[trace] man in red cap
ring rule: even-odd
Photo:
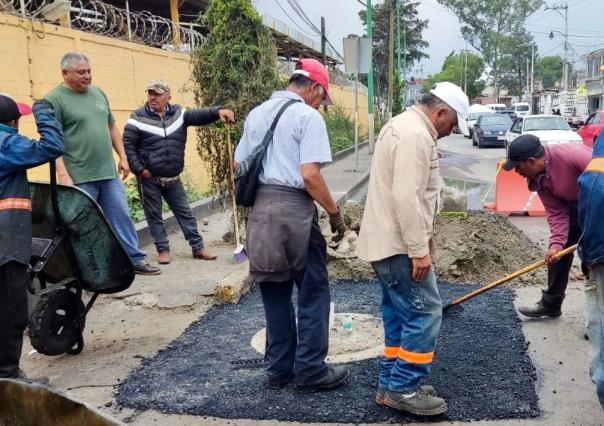
[[[340,211],[321,174],[321,166],[331,162],[331,150],[323,117],[317,110],[321,104],[331,104],[328,72],[321,63],[313,59],[302,59],[297,64],[286,90],[274,92],[271,98],[250,112],[245,122],[243,135],[235,154],[236,167],[252,158],[271,128],[274,134],[263,158],[263,169],[259,176],[260,185],[248,220],[247,243],[251,279],[260,286],[266,317],[268,341],[266,356],[269,387],[281,387],[292,381],[302,391],[330,389],[342,384],[349,373],[345,366],[328,366],[325,362],[328,348],[330,293],[326,262],[326,243],[318,224],[315,200],[329,213],[332,230],[340,240],[346,230]],[[294,284],[298,290],[298,319],[291,300]]]
[[[24,377],[19,367],[24,332],[28,321],[27,302],[28,270],[31,254],[31,243],[32,235],[30,195],[26,170],[62,156],[64,148],[62,132],[49,103],[45,101],[37,101],[33,107],[33,113],[41,138],[38,142],[18,134],[19,119],[24,115],[31,113],[32,109],[25,105],[16,103],[10,96],[0,95],[0,378]]]

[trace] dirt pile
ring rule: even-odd
[[[478,283],[489,282],[509,274],[543,258],[543,250],[510,222],[508,218],[499,214],[487,212],[470,212],[467,218],[449,217],[437,217],[435,224],[436,266],[436,273],[439,279],[455,282],[474,282]],[[546,283],[546,271],[544,267],[519,278],[520,282],[533,284]]]
[[[467,218],[451,217],[437,217],[435,225],[436,269],[437,277],[441,280],[464,283],[472,282],[479,283],[486,283],[505,276],[541,259],[544,253],[542,249],[509,221],[507,217],[494,213],[477,211],[469,213]],[[351,280],[358,281],[371,279],[374,274],[370,265],[354,256],[353,251],[345,256],[329,256],[328,270],[331,280]],[[359,232],[363,211],[363,205],[353,204],[342,207],[345,223],[354,231]],[[541,268],[510,282],[514,284],[545,284],[547,280],[546,268]],[[321,226],[325,236],[331,235],[327,216],[324,212],[320,218]],[[581,275],[573,271],[572,276]]]

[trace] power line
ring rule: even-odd
[[[309,33],[302,28],[287,12],[284,7],[280,4],[278,0],[274,0],[277,5],[289,19],[299,30],[310,37],[314,36],[314,35]]]

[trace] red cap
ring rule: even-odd
[[[18,102],[16,102],[18,109],[22,116],[24,116],[28,115],[32,113],[32,108],[26,104]]]
[[[325,90],[326,97],[322,104],[327,105],[334,105],[330,95],[329,86],[329,75],[327,69],[322,63],[315,59],[305,58],[307,59],[302,59],[297,62],[297,69],[292,73],[302,75],[314,82],[319,84]]]

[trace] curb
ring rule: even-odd
[[[354,152],[355,147],[353,146],[344,149],[333,154],[332,155],[332,163],[334,163],[343,158]],[[368,139],[367,141],[361,142],[359,143],[358,148],[360,149],[366,145],[368,144]]]
[[[224,201],[222,197],[213,197],[200,200],[191,204],[192,214],[197,220],[208,216],[224,208]],[[142,246],[154,243],[147,222],[147,220],[135,223],[135,227],[139,240],[139,245]],[[369,172],[365,172],[359,179],[348,191],[335,200],[338,205],[345,203],[347,199],[363,185],[369,177]],[[163,219],[167,234],[180,231],[179,224],[171,211],[163,214]],[[332,164],[346,157],[355,151],[353,146],[337,152],[332,155]],[[368,140],[358,145],[359,149],[369,143]]]
[[[190,204],[193,216],[197,219],[200,219],[208,216],[224,208],[223,205],[223,198],[211,197],[213,198],[206,198]],[[135,224],[135,228],[139,239],[139,245],[142,246],[153,243],[153,239],[150,233],[147,221],[145,220]],[[164,225],[168,234],[181,230],[172,210],[168,212],[163,214]]]

